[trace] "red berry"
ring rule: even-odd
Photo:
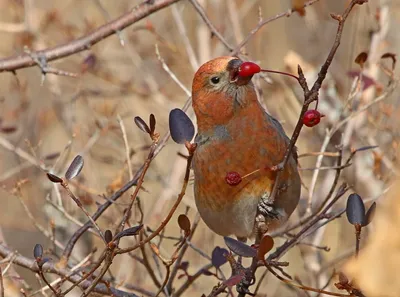
[[[232,171],[233,172],[228,172],[225,178],[226,181],[228,185],[234,186],[238,185],[242,180],[242,179],[239,173]]]
[[[325,116],[323,115],[322,115],[316,110],[308,110],[304,115],[303,120],[303,124],[307,126],[308,127],[312,127],[316,125],[320,122],[321,117]]]
[[[243,62],[240,67],[239,70],[238,75],[244,77],[251,76],[255,74],[260,72],[261,70],[260,66],[252,62]]]

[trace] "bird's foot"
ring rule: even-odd
[[[241,281],[236,285],[236,289],[239,294],[249,295],[251,296],[255,296],[255,294],[251,293],[249,289],[249,287],[255,283],[255,277],[251,276],[252,275],[245,274]]]
[[[275,209],[274,205],[267,200],[262,199],[258,205],[258,212],[266,218],[275,219],[279,219],[280,215],[278,211]]]

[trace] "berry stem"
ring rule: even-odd
[[[261,69],[261,72],[273,73],[278,74],[284,75],[294,78],[298,81],[299,81],[299,77],[298,77],[295,75],[285,72],[278,71],[266,69]]]
[[[243,176],[242,175],[242,179],[246,178],[260,171],[262,169],[257,169]]]

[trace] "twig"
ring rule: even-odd
[[[157,43],[155,46],[155,50],[157,58],[160,62],[161,63],[163,68],[168,74],[171,78],[185,93],[189,98],[191,95],[191,93],[184,85],[176,76],[170,69],[161,56],[159,50]]]
[[[115,231],[115,234],[117,234],[123,230],[125,225],[127,221],[134,203],[144,181],[144,178],[148,169],[149,169],[151,163],[153,159],[155,149],[156,149],[159,137],[158,133],[157,136],[154,138],[147,157],[144,163],[143,169],[138,179],[136,187],[133,193],[132,193],[130,202],[128,207],[125,211],[124,215],[121,221],[121,222]]]
[[[117,118],[118,122],[120,126],[120,127],[123,137],[125,147],[127,166],[128,166],[129,178],[130,180],[133,179],[132,167],[130,157],[130,150],[126,132],[125,126],[122,119],[120,115],[118,113]]]
[[[50,198],[46,197],[46,201],[52,206],[67,219],[75,224],[80,227],[81,227],[85,224],[82,223],[77,219],[73,216],[66,212],[65,208],[61,206],[50,200]],[[94,235],[99,237],[98,233],[91,229],[90,229],[87,231]]]
[[[72,282],[78,282],[81,278],[80,276],[72,275],[70,277],[70,270],[66,269],[60,268],[55,264],[51,262],[46,262],[42,268],[43,272],[49,273],[53,273],[63,277],[68,277],[68,280]],[[135,294],[126,292],[116,289],[112,287],[109,288],[103,284],[99,284],[94,288],[94,292],[106,295],[112,293],[116,297],[139,297]],[[24,267],[34,272],[38,273],[39,271],[35,260],[25,257],[21,255],[15,255],[14,263],[22,267]],[[0,243],[0,257],[6,257],[14,253],[13,251],[3,244]],[[81,284],[83,288],[89,287],[91,283],[90,281],[85,281]]]
[[[41,278],[48,287],[55,295],[55,296],[59,296],[58,292],[55,289],[47,280],[44,275],[42,270],[41,266],[38,265],[39,270],[38,273]]]
[[[279,186],[281,177],[284,172],[285,167],[292,155],[294,147],[303,126],[303,117],[308,108],[311,103],[318,100],[319,91],[326,76],[340,43],[345,22],[352,9],[355,5],[360,5],[367,2],[369,0],[352,0],[342,15],[335,15],[331,14],[332,18],[338,21],[338,27],[334,43],[327,57],[318,74],[318,77],[311,89],[309,89],[307,83],[300,65],[298,66],[299,78],[299,83],[304,92],[304,103],[296,126],[285,153],[283,161],[278,166],[279,170],[276,177],[271,194],[269,198],[269,203],[273,203],[275,199]]]
[[[197,214],[194,222],[189,236],[185,239],[185,243],[182,248],[179,254],[171,273],[170,278],[167,284],[167,288],[168,292],[172,292],[172,288],[173,282],[176,276],[183,258],[189,246],[189,244],[188,244],[193,237],[194,234],[200,221],[200,217],[199,214]],[[178,297],[179,295],[174,294]]]
[[[392,80],[389,86],[384,93],[374,99],[374,100],[363,106],[360,109],[353,113],[348,117],[347,117],[340,122],[335,125],[334,130],[335,131],[336,131],[340,128],[346,123],[350,120],[363,112],[375,104],[387,98],[396,88],[398,84],[398,80]]]
[[[176,297],[178,297],[182,295],[200,276],[204,274],[204,271],[211,269],[213,266],[212,262],[200,268],[193,276],[192,274],[190,278],[186,279],[188,280],[171,296]]]
[[[68,196],[72,198],[76,204],[82,211],[90,221],[95,229],[96,229],[98,233],[103,240],[104,243],[106,243],[104,236],[100,228],[92,217],[84,207],[82,203],[73,193],[70,189],[68,185],[67,181],[64,180],[61,184],[62,187],[67,191],[68,195]]]
[[[24,201],[22,197],[22,192],[21,190],[22,182],[18,182],[16,186],[12,193],[12,194],[16,196],[20,202],[24,210],[28,217],[32,222],[35,227],[45,236],[50,239],[51,238],[51,234],[41,225],[38,222]],[[64,247],[61,242],[57,240],[53,241],[55,242],[56,246],[60,248],[61,249],[65,248]]]
[[[166,218],[162,221],[159,227],[149,236],[132,247],[121,249],[116,250],[116,254],[121,254],[130,252],[147,243],[159,234],[164,228],[167,224],[171,218],[180,203],[183,198],[185,194],[188,183],[189,182],[190,168],[193,156],[193,151],[189,156],[187,160],[187,163],[185,176],[181,191],[179,195],[178,194],[178,198],[172,207]]]
[[[114,255],[114,250],[116,246],[114,245],[108,245],[105,254],[104,264],[100,272],[93,281],[87,288],[85,291],[81,296],[82,297],[86,297],[92,292],[103,277],[109,268],[111,266]],[[103,262],[104,261],[99,261],[99,263]]]
[[[185,25],[183,22],[182,17],[176,5],[175,5],[173,6],[172,7],[172,14],[174,18],[186,49],[187,54],[191,65],[193,70],[195,71],[199,68],[199,64],[197,59],[193,48],[188,37]]]
[[[240,53],[241,48],[245,46],[248,42],[262,27],[271,22],[286,16],[287,17],[291,15],[294,11],[293,9],[289,9],[288,11],[284,12],[281,13],[267,19],[260,21],[256,27],[250,32],[238,46],[232,51],[231,55],[235,56],[236,55]],[[320,0],[311,0],[304,4],[304,8],[313,4],[319,1]]]
[[[45,79],[45,78],[48,73],[63,76],[74,77],[79,76],[75,73],[73,73],[62,70],[57,69],[48,65],[47,61],[45,56],[42,55],[40,56],[36,54],[38,53],[32,52],[26,47],[25,46],[24,51],[24,52],[29,55],[34,62],[38,65],[42,73],[41,86],[43,86]]]
[[[50,283],[53,287],[54,286],[63,281],[63,279],[67,279],[71,276],[77,273],[77,270],[81,267],[92,258],[92,257],[94,253],[93,251],[87,255],[84,259],[70,269],[71,273],[67,276],[62,278],[59,278],[55,280]],[[32,292],[31,296],[33,296],[40,292],[44,292],[46,290],[50,288],[46,287],[42,287],[36,291]]]
[[[327,212],[336,202],[339,199],[344,195],[347,190],[346,184],[342,184],[340,188],[338,190],[335,196],[329,204],[317,215],[304,226],[301,231],[300,231],[291,239],[285,242],[283,245],[276,249],[276,251],[268,256],[268,261],[275,260],[273,259],[278,259],[286,253],[286,251],[296,244],[300,237],[310,229],[317,223],[322,219],[326,217]]]
[[[138,178],[139,178],[144,167],[143,164],[138,170],[135,175],[133,179],[128,182],[112,195],[105,203],[98,207],[97,212],[91,217],[96,220],[117,200],[127,191],[133,186],[137,184]],[[88,221],[72,235],[67,244],[62,256],[62,261],[67,261],[76,243],[83,234],[92,226],[91,221]],[[155,150],[152,158],[154,159],[163,148],[170,137],[170,132],[165,133]],[[185,103],[182,108],[183,112],[187,110],[191,103],[191,97]]]
[[[228,50],[233,51],[234,49],[234,47],[229,44],[223,36],[219,32],[212,23],[207,16],[203,8],[198,2],[197,0],[189,0],[200,16],[208,27],[212,33],[214,35],[221,41]]]
[[[337,157],[340,155],[336,152],[311,152],[307,153],[299,154],[298,157],[299,158],[311,156],[317,156],[322,155],[328,157]]]
[[[1,22],[0,25],[0,31],[6,32],[9,33],[18,33],[26,31],[25,23],[9,23]]]
[[[360,224],[356,224],[355,227],[355,238],[356,242],[355,249],[355,255],[357,258],[359,253],[360,247],[360,243],[362,226]]]
[[[0,297],[4,297],[4,287],[3,278],[3,274],[0,266]]]
[[[289,280],[285,279],[279,275],[268,265],[266,265],[267,269],[276,277],[281,281],[291,286],[304,290],[320,293],[332,296],[347,297],[351,297],[352,295],[347,294],[343,294],[326,291],[325,291],[321,289],[317,289],[306,286],[300,285],[298,285]]]
[[[160,294],[164,289],[167,284],[168,280],[169,280],[170,272],[170,266],[172,265],[166,265],[166,273],[164,281],[156,294],[155,297],[158,297]]]
[[[312,200],[316,184],[320,170],[321,169],[316,169],[313,173],[309,189],[308,201],[307,206],[307,213],[311,213],[312,211]],[[330,135],[329,130],[327,130],[326,133],[323,143],[320,150],[321,152],[325,152],[331,138],[331,133]],[[322,154],[317,157],[316,166],[316,167],[320,167],[322,163],[324,155]]]
[[[21,158],[27,161],[33,165],[38,167],[42,169],[44,169],[43,165],[41,164],[33,157],[25,151],[18,147],[14,145],[5,138],[0,136],[0,146],[16,154]]]
[[[104,39],[150,15],[151,14],[181,0],[158,0],[156,1],[144,1],[127,13],[108,23],[96,29],[90,33],[78,39],[60,45],[52,48],[36,51],[32,51],[31,53],[43,58],[48,62],[66,57],[79,52],[90,49],[94,45]],[[36,62],[31,58],[29,54],[25,53],[12,56],[4,59],[0,59],[0,72],[7,71],[14,71],[23,68],[35,66]]]
[[[349,163],[344,165],[338,166],[323,166],[319,167],[303,168],[299,168],[299,170],[304,171],[324,170],[339,170],[344,169],[352,165],[352,163]]]
[[[80,280],[76,282],[62,293],[63,295],[67,295],[70,291],[81,284],[82,282],[88,278],[99,268],[101,264],[104,260],[106,256],[107,249],[107,247],[105,251],[103,251],[98,260],[95,264]]]
[[[162,286],[161,285],[161,284],[157,277],[153,268],[152,268],[146,252],[145,247],[146,246],[142,246],[140,247],[143,259],[142,258],[142,263],[145,267],[148,272],[150,277],[155,285],[158,287]],[[143,240],[143,233],[141,233],[140,236],[140,240]]]

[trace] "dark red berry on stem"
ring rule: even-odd
[[[240,67],[239,70],[238,75],[244,77],[251,76],[255,74],[260,72],[261,70],[260,66],[252,62],[243,62]]]
[[[238,185],[242,180],[242,179],[239,173],[232,171],[234,172],[228,172],[225,178],[226,181],[228,185],[234,186]]]
[[[308,110],[304,115],[303,120],[303,124],[307,126],[308,127],[312,127],[316,125],[320,122],[321,117],[325,116],[323,115],[322,115],[316,110]]]

